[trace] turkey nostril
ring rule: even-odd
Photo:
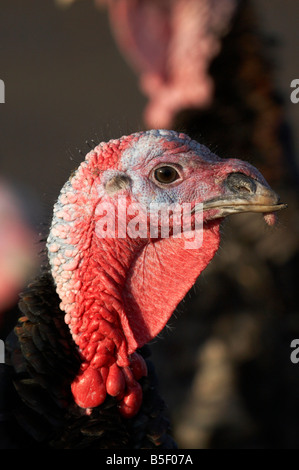
[[[225,185],[227,186],[229,190],[235,193],[243,194],[244,196],[248,196],[256,193],[256,184],[253,179],[244,174],[240,173],[232,173],[230,174],[229,174],[225,181]]]

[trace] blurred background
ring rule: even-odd
[[[289,207],[280,217],[276,227],[268,229],[258,215],[239,215],[226,222],[221,250],[179,308],[170,326],[152,346],[161,392],[168,406],[175,437],[181,448],[298,448],[299,418],[299,365],[290,363],[291,341],[299,336],[299,313],[297,297],[298,261],[298,193],[299,105],[290,103],[291,81],[299,76],[299,37],[298,30],[299,4],[294,0],[241,0],[235,3],[230,18],[221,29],[219,20],[216,50],[207,59],[195,54],[194,61],[203,61],[214,86],[210,91],[210,102],[181,100],[177,107],[166,115],[153,91],[153,78],[157,78],[146,61],[142,62],[142,50],[129,51],[127,44],[123,45],[121,10],[113,11],[113,1],[108,1],[0,0],[0,77],[5,83],[5,103],[0,106],[0,277],[4,280],[0,289],[0,336],[4,337],[13,324],[16,313],[17,292],[39,271],[39,254],[50,222],[52,209],[61,187],[89,149],[88,141],[98,142],[147,128],[154,123],[183,131],[209,146],[221,156],[238,157],[249,161],[259,168]],[[172,50],[172,69],[180,63],[174,40],[160,61],[167,61],[167,51]],[[196,52],[197,43],[185,44]],[[168,0],[163,0],[164,16]],[[149,20],[145,27],[155,29]],[[165,83],[166,94],[172,92]],[[196,67],[192,79],[198,76]]]

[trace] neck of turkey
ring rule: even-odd
[[[136,350],[155,337],[165,326],[176,307],[214,256],[220,242],[219,227],[222,217],[232,213],[250,211],[267,213],[267,222],[272,223],[274,216],[268,214],[283,207],[258,171],[247,163],[234,159],[222,160],[206,148],[185,135],[170,131],[154,130],[130,135],[98,145],[86,158],[64,186],[54,207],[54,214],[47,245],[51,269],[65,318],[81,356],[81,368],[71,387],[75,402],[87,410],[103,403],[108,393],[118,399],[121,415],[130,418],[138,412],[142,399],[142,393],[138,380],[147,373],[145,362]],[[187,248],[185,236],[175,237],[171,216],[168,237],[159,232],[152,238],[148,223],[153,202],[157,207],[189,204],[191,208],[190,222],[194,232],[201,232],[202,242],[200,247]],[[139,214],[135,229],[144,221],[147,229],[142,235],[126,231],[118,232],[123,214],[131,225]],[[198,229],[194,224],[197,204],[203,204],[202,226]]]

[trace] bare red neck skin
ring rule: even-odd
[[[156,337],[165,326],[178,304],[194,284],[197,278],[214,256],[218,248],[220,239],[219,234],[219,220],[205,226],[203,233],[203,245],[198,249],[186,249],[184,237],[180,238],[165,238],[146,245],[134,259],[127,274],[125,286],[123,293],[124,307],[126,314],[122,322],[122,327],[127,340],[129,353]]]
[[[69,295],[73,308],[67,308],[66,321],[69,325],[74,339],[80,350],[82,361],[80,372],[71,386],[75,401],[82,408],[92,408],[104,402],[107,393],[117,398],[121,412],[126,418],[136,414],[141,404],[142,394],[138,380],[147,373],[146,366],[141,356],[134,351],[154,338],[166,325],[177,305],[193,285],[199,275],[213,257],[219,245],[219,223],[214,223],[204,230],[203,245],[199,250],[185,250],[184,239],[167,238],[152,242],[145,240],[134,240],[134,244],[127,240],[109,239],[103,240],[93,235],[90,245],[73,274],[72,284],[77,288],[73,298]]]

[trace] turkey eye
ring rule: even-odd
[[[164,167],[160,167],[154,171],[154,176],[156,180],[160,183],[164,184],[168,184],[172,183],[177,180],[180,176],[178,172],[174,167],[168,166],[162,166]]]

